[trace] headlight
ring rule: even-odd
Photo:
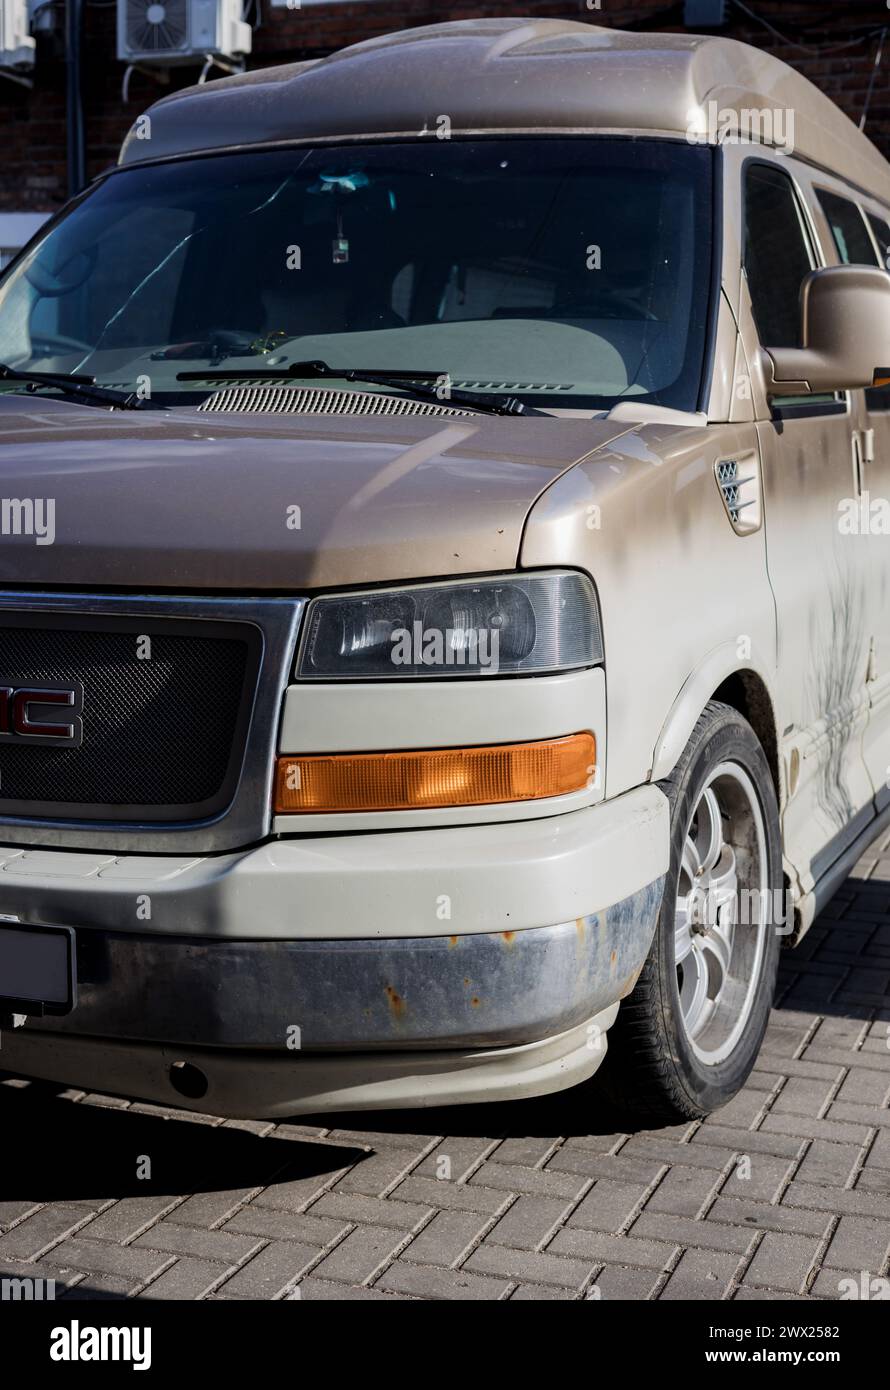
[[[597,600],[590,580],[580,573],[565,571],[427,585],[318,598],[311,603],[298,658],[297,673],[301,679],[360,680],[470,676],[550,672],[594,665],[604,658]]]

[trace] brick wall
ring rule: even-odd
[[[469,17],[521,14],[583,20],[620,27],[682,30],[683,5],[662,0],[602,0],[599,12],[588,8],[587,0],[520,0],[481,4],[466,0],[340,0],[291,11],[262,4],[262,24],[254,30],[254,50],[248,65],[253,68],[326,54],[353,41],[407,27]],[[888,25],[882,63],[873,83],[867,131],[890,157],[890,8],[885,0],[845,0],[842,5],[811,0],[746,0],[746,6],[782,32],[785,43],[730,2],[732,21],[727,33],[776,54],[808,76],[858,122],[874,68],[880,26]],[[55,35],[39,36],[34,88],[30,90],[0,81],[0,211],[55,210],[66,198],[65,70],[62,43],[62,6],[58,3]],[[116,10],[104,0],[86,0],[83,75],[89,176],[93,176],[115,160],[120,141],[136,115],[160,95],[197,80],[197,68],[172,69],[170,86],[162,86],[140,73],[133,74],[127,104],[122,97],[123,66],[115,55]]]

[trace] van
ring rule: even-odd
[[[781,948],[792,947],[890,815],[890,165],[825,96],[778,60],[723,37],[628,33],[571,22],[486,19],[407,30],[318,60],[225,78],[164,97],[134,123],[115,166],[43,228],[0,279],[0,995],[3,1067],[15,1074],[242,1118],[509,1099],[562,1091],[601,1072],[592,1090],[644,1120],[701,1117],[732,1098],[750,1074],[767,1024]]]

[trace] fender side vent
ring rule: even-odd
[[[762,516],[760,478],[757,457],[752,453],[736,459],[718,461],[715,465],[715,475],[729,519],[736,533],[742,535],[752,533],[760,528]]]

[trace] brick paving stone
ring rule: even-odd
[[[646,1238],[669,1242],[673,1240],[676,1244],[712,1250],[742,1252],[748,1248],[753,1238],[752,1231],[746,1226],[732,1227],[705,1220],[694,1220],[646,1211],[633,1224],[628,1233],[631,1239]]]
[[[841,1144],[824,1140],[815,1140],[808,1148],[796,1171],[795,1180],[807,1183],[826,1184],[842,1189],[854,1171],[862,1153],[862,1145]]]
[[[687,1249],[683,1254],[660,1294],[660,1300],[721,1300],[728,1289],[739,1263],[738,1255],[724,1251],[715,1250]]]
[[[357,1128],[353,1130],[339,1128],[327,1132],[325,1136],[329,1141],[351,1146],[365,1146],[376,1151],[385,1150],[389,1148],[400,1150],[412,1148],[417,1155],[430,1144],[430,1136],[403,1132],[402,1130],[383,1131],[367,1130]],[[406,1112],[406,1118],[410,1118],[410,1112]]]
[[[845,1279],[852,1277],[857,1277],[857,1285],[861,1287],[858,1274],[854,1275],[847,1271],[824,1268],[819,1273],[810,1286],[809,1292],[813,1297],[831,1300],[839,1300],[843,1291],[840,1283]]]
[[[860,1190],[841,1190],[798,1182],[793,1182],[783,1195],[782,1205],[833,1213],[849,1214],[888,1220],[888,1205],[885,1196]]]
[[[857,1103],[879,1107],[887,1104],[890,1087],[890,1077],[874,1071],[854,1069],[845,1077],[838,1090],[836,1097],[838,1103]]]
[[[393,1183],[413,1168],[418,1156],[415,1150],[400,1149],[383,1151],[360,1162],[335,1184],[337,1192],[354,1193],[367,1196],[379,1196]]]
[[[207,1226],[215,1225],[232,1215],[251,1197],[262,1193],[263,1188],[245,1188],[236,1190],[203,1192],[190,1196],[177,1207],[178,1219],[185,1224]]]
[[[179,1260],[139,1294],[139,1298],[160,1300],[197,1299],[204,1297],[225,1274],[225,1268],[216,1262],[186,1257]]]
[[[29,1201],[0,1201],[0,1232],[4,1231],[16,1221],[20,1220],[30,1212],[36,1211],[41,1204]]]
[[[116,1245],[106,1241],[91,1241],[74,1236],[64,1241],[52,1251],[52,1261],[60,1267],[130,1277],[141,1282],[149,1279],[173,1261],[174,1257],[167,1253]],[[34,1269],[41,1267],[39,1261]]]
[[[668,1171],[646,1203],[646,1212],[669,1214],[681,1217],[695,1217],[713,1193],[718,1179],[711,1169],[677,1167]]]
[[[254,1256],[222,1285],[227,1297],[239,1297],[251,1299],[267,1299],[274,1298],[283,1292],[321,1253],[314,1247],[290,1241],[277,1241],[267,1246]]]
[[[855,1191],[890,1194],[890,1170],[864,1167],[855,1181]]]
[[[636,1185],[612,1182],[608,1180],[598,1180],[569,1217],[568,1224],[572,1227],[603,1231],[608,1233],[617,1232],[630,1220],[642,1202],[647,1189]]]
[[[439,1269],[428,1266],[413,1266],[401,1259],[390,1266],[376,1282],[376,1289],[412,1295],[417,1298],[433,1300],[500,1300],[510,1291],[510,1280],[502,1277],[485,1277],[469,1271],[465,1267],[459,1270]]]
[[[361,1283],[370,1278],[381,1265],[400,1248],[406,1238],[390,1228],[380,1228],[365,1226],[354,1228],[318,1266],[319,1277]]]
[[[795,1294],[785,1291],[770,1290],[763,1288],[754,1288],[741,1285],[735,1291],[733,1295],[733,1301],[779,1301],[784,1303],[794,1301],[809,1301],[809,1296]]]
[[[552,1155],[544,1166],[544,1171],[574,1174],[588,1178],[606,1176],[610,1165],[614,1165],[617,1161],[614,1156],[604,1155],[599,1151],[581,1146],[570,1147],[566,1145]],[[648,1165],[654,1175],[658,1170],[658,1165]],[[629,1160],[624,1159],[619,1161],[623,1171]]]
[[[526,1252],[484,1243],[472,1254],[461,1268],[474,1273],[496,1275],[521,1281],[527,1280],[569,1288],[579,1288],[589,1276],[594,1264],[593,1260],[571,1258],[555,1253],[553,1244],[547,1252]]]
[[[744,1283],[753,1286],[762,1285],[791,1292],[802,1291],[802,1286],[813,1265],[819,1245],[813,1238],[782,1233],[767,1232],[763,1238],[744,1276]]]
[[[654,1182],[665,1169],[665,1165],[657,1160],[640,1160],[622,1151],[616,1155],[602,1155],[598,1153],[591,1153],[585,1156],[582,1150],[571,1150],[567,1144],[546,1163],[545,1171],[576,1173],[595,1179],[609,1179],[626,1184],[638,1184],[642,1187],[647,1187]]]
[[[849,1123],[787,1114],[783,1115],[768,1114],[763,1123],[763,1129],[806,1138],[822,1138],[841,1143],[854,1143],[860,1145],[866,1140],[867,1126],[860,1123]]]
[[[773,1085],[779,1079],[798,1077],[809,1079],[825,1079],[829,1082],[837,1083],[843,1075],[844,1067],[837,1064],[821,1062],[805,1059],[785,1059],[779,1062],[774,1059],[768,1064],[767,1059],[761,1055],[755,1064],[754,1073],[760,1073],[770,1079]]]
[[[477,1214],[458,1211],[438,1212],[433,1218],[412,1240],[407,1257],[414,1263],[448,1267],[456,1263],[482,1235],[485,1229],[485,1220]]]
[[[481,1183],[470,1184],[416,1177],[412,1175],[401,1183],[390,1195],[388,1201],[394,1203],[403,1201],[412,1204],[424,1203],[434,1208],[453,1209],[493,1213],[501,1209],[509,1200],[509,1192],[499,1188],[486,1187]]]
[[[692,1144],[696,1145],[701,1141],[711,1146],[720,1145],[724,1147],[726,1160],[734,1154],[747,1154],[761,1153],[779,1157],[796,1158],[805,1146],[800,1138],[778,1133],[768,1133],[761,1130],[746,1130],[724,1127],[718,1124],[707,1124],[693,1137]],[[719,1118],[723,1111],[717,1111],[714,1119]]]
[[[890,1248],[890,1231],[885,1224],[868,1218],[842,1215],[824,1258],[824,1265],[829,1268],[847,1270],[866,1270],[877,1273],[883,1270]]]
[[[517,1286],[510,1295],[510,1301],[573,1301],[579,1298],[578,1291],[571,1289],[530,1283],[526,1282]]]
[[[745,1129],[752,1128],[761,1115],[768,1103],[768,1095],[749,1086],[744,1089],[721,1109],[705,1119],[704,1126],[706,1130],[712,1125],[724,1127],[737,1127]]]
[[[649,1299],[657,1287],[661,1276],[650,1269],[624,1267],[614,1264],[607,1266],[597,1274],[594,1283],[602,1300],[624,1300],[643,1301]],[[586,1296],[590,1297],[589,1290]]]
[[[589,1258],[592,1262],[615,1263],[659,1269],[664,1269],[674,1254],[679,1241],[659,1241],[628,1236],[615,1236],[604,1233],[565,1228],[556,1235],[548,1247],[547,1253]]]
[[[890,1110],[883,1107],[872,1107],[864,1105],[837,1101],[831,1105],[828,1114],[828,1119],[846,1121],[853,1123],[861,1123],[869,1127],[890,1129]]]
[[[825,1234],[830,1219],[828,1213],[808,1210],[799,1208],[758,1203],[747,1200],[721,1196],[708,1210],[706,1219],[708,1223],[725,1224],[731,1227],[765,1231],[769,1230],[820,1236]]]
[[[593,1151],[604,1156],[608,1155],[625,1143],[629,1134],[622,1132],[612,1133],[599,1133],[588,1135],[575,1133],[567,1138],[562,1146],[563,1150],[583,1149]]]
[[[33,1262],[0,1257],[0,1277],[6,1279],[55,1280],[55,1298],[60,1298],[83,1277],[80,1271],[69,1269],[60,1269],[49,1260],[41,1261],[37,1266]]]
[[[294,1239],[312,1245],[325,1246],[335,1241],[350,1229],[347,1221],[316,1216],[314,1207],[311,1214],[279,1212],[249,1205],[238,1212],[210,1235],[238,1234],[269,1239]],[[150,1232],[145,1244],[151,1244]],[[212,1258],[212,1251],[207,1249],[207,1256]]]
[[[165,1196],[157,1197],[148,1196],[140,1198],[124,1198],[95,1218],[89,1225],[89,1239],[106,1239],[120,1243],[132,1240],[167,1213],[184,1205]]]
[[[299,1211],[332,1186],[341,1176],[345,1176],[348,1170],[340,1169],[333,1173],[319,1174],[300,1178],[282,1179],[271,1184],[252,1198],[252,1202],[260,1206],[268,1206],[277,1210]]]
[[[879,1168],[890,1169],[890,1132],[882,1128],[877,1135],[871,1148],[865,1160],[865,1166]]]
[[[562,1174],[548,1170],[527,1169],[517,1165],[501,1165],[492,1161],[470,1179],[470,1187],[477,1182],[481,1185],[499,1188],[519,1194],[554,1195],[568,1199],[578,1196],[584,1185],[584,1180],[578,1175]]]
[[[723,1183],[721,1189],[721,1195],[762,1201],[768,1203],[776,1199],[795,1167],[795,1163],[758,1153],[744,1156],[751,1162],[737,1161]]]
[[[39,1210],[0,1238],[0,1259],[34,1259],[67,1234],[73,1231],[88,1219],[89,1213],[81,1207],[63,1203],[56,1203]]]
[[[338,1193],[327,1193],[308,1208],[308,1216],[340,1225],[344,1222],[392,1227],[399,1230],[408,1231],[416,1228],[430,1216],[433,1204],[400,1200],[405,1184],[401,1184],[395,1193],[384,1199]],[[503,1194],[498,1193],[496,1206],[501,1205]],[[441,1183],[436,1196],[440,1199],[443,1195]],[[446,1204],[439,1200],[434,1205],[440,1207]],[[293,1219],[298,1222],[305,1218],[298,1216]]]
[[[525,1195],[518,1198],[501,1217],[485,1237],[487,1242],[497,1245],[505,1245],[512,1248],[532,1250],[541,1245],[570,1208],[564,1199],[532,1196]]]
[[[508,1138],[501,1143],[493,1155],[495,1161],[504,1164],[521,1164],[534,1167],[541,1163],[559,1141],[559,1137],[544,1138],[536,1137],[524,1137]]]
[[[228,1265],[237,1265],[262,1244],[255,1235],[245,1235],[223,1230],[203,1230],[177,1225],[170,1221],[160,1221],[130,1244],[129,1249],[146,1248],[194,1257],[205,1260],[216,1260]]]
[[[835,1086],[835,1079],[808,1079],[800,1077],[790,1077],[785,1082],[770,1108],[770,1114],[791,1114],[815,1118],[819,1115],[831,1096]]]
[[[92,1273],[88,1275],[80,1275],[77,1282],[72,1284],[64,1293],[64,1301],[119,1301],[128,1299],[139,1292],[142,1281],[129,1277],[108,1274],[98,1275]]]
[[[298,1283],[294,1291],[286,1296],[286,1300],[313,1301],[397,1301],[406,1299],[404,1295],[363,1286],[346,1286],[309,1275]]]
[[[447,1137],[412,1170],[417,1176],[458,1182],[469,1174],[492,1145],[492,1139],[469,1139],[454,1137]],[[443,1160],[447,1160],[450,1165],[450,1171],[445,1169]]]

